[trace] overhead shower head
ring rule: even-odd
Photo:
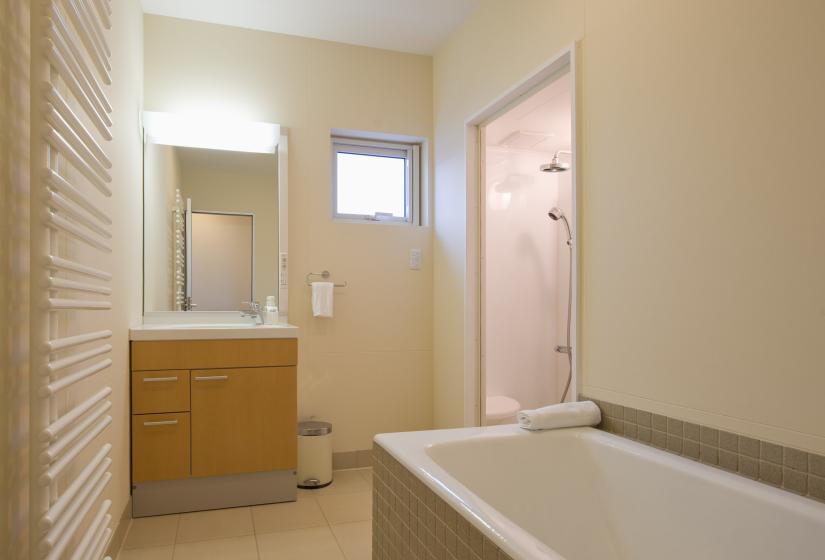
[[[551,161],[549,164],[542,164],[540,167],[540,171],[545,172],[555,173],[562,172],[569,170],[571,166],[567,163],[561,163],[559,159],[559,154],[564,153],[572,155],[570,151],[564,150],[559,150],[555,152]]]

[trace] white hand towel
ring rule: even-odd
[[[558,404],[532,410],[523,410],[518,413],[518,423],[521,428],[532,430],[545,430],[583,426],[594,426],[600,424],[601,416],[598,406],[591,401],[583,401]]]
[[[333,292],[334,284],[331,282],[311,282],[312,292],[312,309],[314,317],[333,318]]]

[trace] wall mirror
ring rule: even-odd
[[[144,313],[168,312],[237,311],[247,307],[246,302],[265,302],[268,296],[274,296],[281,313],[285,313],[287,300],[286,191],[287,142],[278,125],[265,123],[217,123],[160,113],[144,113]]]

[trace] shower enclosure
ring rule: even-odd
[[[572,376],[573,355],[576,350],[568,322],[574,310],[570,278],[575,241],[575,216],[573,200],[573,80],[568,66],[567,71],[557,72],[479,126],[480,153],[479,266],[480,302],[480,424],[514,423],[516,411],[576,399],[573,390],[566,391]]]

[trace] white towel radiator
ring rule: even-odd
[[[103,556],[112,534],[112,502],[103,495],[112,477],[109,436],[112,388],[103,381],[111,365],[111,283],[112,221],[105,209],[104,199],[111,196],[111,162],[104,147],[111,139],[112,109],[104,90],[111,82],[110,50],[106,35],[112,24],[110,0],[47,0],[38,4],[34,29],[42,29],[42,35],[32,37],[39,52],[32,81],[41,106],[33,110],[32,131],[43,142],[33,152],[34,169],[41,168],[33,183],[31,223],[32,276],[31,341],[32,436],[31,477],[32,544],[30,557],[51,560],[98,560]]]

